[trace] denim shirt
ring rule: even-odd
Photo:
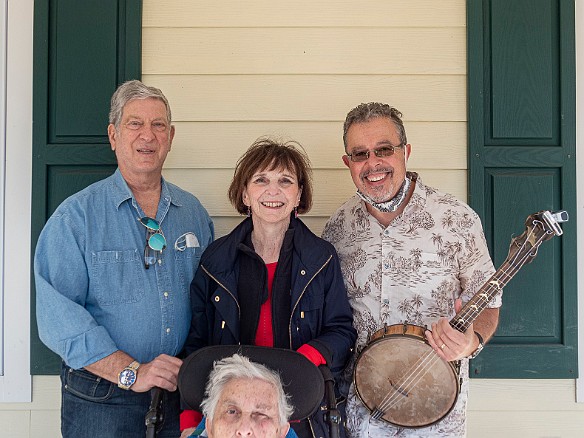
[[[161,195],[156,217],[168,243],[160,257],[160,261],[145,269],[144,256],[147,230],[137,219],[145,216],[118,169],[113,175],[92,185],[65,200],[47,222],[39,238],[34,260],[37,320],[40,339],[71,367],[77,369],[93,363],[121,349],[143,364],[162,354],[176,356],[181,350],[188,334],[191,317],[189,286],[198,266],[201,254],[214,238],[213,224],[206,210],[193,195],[162,179]],[[187,232],[194,233],[196,239],[190,237],[188,247],[175,248],[175,242]]]

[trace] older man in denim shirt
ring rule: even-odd
[[[169,103],[161,91],[136,80],[121,85],[113,95],[108,130],[109,140],[118,160],[118,168],[112,176],[90,186],[64,201],[48,221],[38,241],[35,258],[38,327],[41,340],[62,358],[62,437],[144,437],[146,431],[144,420],[150,401],[149,389],[157,386],[168,390],[165,394],[164,428],[157,433],[159,437],[179,436],[177,376],[182,361],[175,357],[182,349],[190,325],[189,285],[198,266],[201,254],[214,237],[213,224],[207,212],[195,197],[161,178],[162,167],[174,137]]]

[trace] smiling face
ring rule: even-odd
[[[225,385],[215,409],[212,419],[207,419],[206,427],[209,438],[225,438],[244,437],[267,438],[281,438],[285,436],[289,427],[287,423],[280,424],[278,413],[278,403],[277,393],[272,384],[260,379],[237,378],[232,380]]]
[[[369,158],[362,162],[352,162],[348,156],[343,156],[343,161],[350,171],[354,184],[360,192],[370,197],[375,202],[386,202],[395,196],[404,181],[406,173],[406,163],[412,147],[408,144],[403,148],[396,148],[393,155],[386,157],[377,157],[373,151],[383,147],[400,145],[400,139],[398,131],[392,121],[383,117],[378,117],[366,122],[352,124],[347,132],[346,141],[347,147],[346,152],[352,154],[362,151],[369,151]]]
[[[116,155],[119,168],[126,181],[143,180],[147,178],[160,178],[162,166],[170,149],[174,135],[174,128],[167,119],[166,107],[162,101],[154,98],[130,100],[124,107],[120,124],[117,130],[113,124],[108,125],[108,134],[111,146]]]
[[[292,211],[300,202],[301,191],[296,176],[292,171],[285,169],[278,169],[270,170],[264,169],[264,170],[254,173],[243,192],[243,203],[251,208],[252,216],[254,223],[254,227],[270,224],[278,224],[283,225],[288,223]]]

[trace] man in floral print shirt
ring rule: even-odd
[[[495,272],[488,250],[479,217],[469,206],[451,196],[423,184],[418,174],[405,170],[413,147],[408,143],[400,112],[389,105],[378,103],[360,104],[348,113],[344,126],[344,163],[349,169],[358,193],[338,209],[326,224],[323,237],[334,245],[338,252],[358,334],[355,358],[366,345],[368,336],[384,326],[405,323],[431,327],[426,333],[426,339],[439,356],[448,361],[461,360],[462,387],[454,409],[442,420],[431,426],[415,429],[398,428],[384,421],[371,418],[369,410],[361,403],[351,383],[347,407],[348,428],[351,437],[464,437],[466,433],[466,407],[468,395],[468,360],[494,333],[497,327],[501,294],[497,295],[464,334],[452,328],[449,321]],[[347,369],[348,383],[353,367]]]

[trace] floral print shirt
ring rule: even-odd
[[[358,335],[353,365],[347,367],[346,381],[351,382],[354,362],[372,334],[386,325],[406,323],[429,327],[442,316],[450,318],[455,315],[454,300],[460,297],[465,303],[478,291],[495,272],[489,253],[479,217],[469,206],[449,195],[424,185],[416,173],[408,172],[408,176],[416,182],[414,192],[403,213],[396,217],[386,229],[368,212],[363,201],[356,195],[343,204],[328,221],[323,232],[323,238],[334,245],[338,253]],[[462,387],[454,408],[445,418],[434,425],[418,429],[398,428],[386,422],[371,418],[368,410],[358,398],[352,383],[347,406],[347,426],[352,437],[464,437],[466,432],[466,405],[468,393],[468,360],[464,359],[461,364]],[[500,307],[501,294],[494,298],[488,307]]]

